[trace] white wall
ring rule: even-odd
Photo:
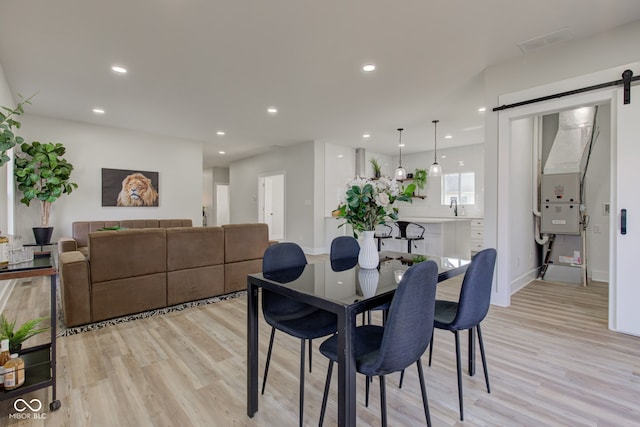
[[[609,104],[599,106],[596,127],[600,129],[600,134],[593,148],[590,161],[585,179],[587,215],[589,215],[589,224],[587,230],[587,260],[588,276],[594,280],[609,281],[609,258],[608,254],[610,237],[609,225],[610,215],[605,215],[603,211],[603,205],[611,203],[610,187],[611,183],[610,175],[611,171],[610,164],[611,136],[611,108]]]
[[[336,209],[341,202],[346,192],[346,185],[349,180],[354,178],[355,174],[355,150],[351,147],[347,147],[330,143],[326,143],[323,158],[322,156],[324,174],[326,178],[325,182],[324,199],[324,216],[330,217],[332,211]],[[367,173],[373,176],[370,164]],[[341,223],[336,220],[336,224]]]
[[[532,159],[533,133],[533,122],[531,118],[514,121],[511,127],[511,138],[510,165],[517,173],[512,175],[508,183],[509,212],[508,225],[512,240],[521,243],[514,246],[510,256],[510,278],[512,285],[512,292],[522,287],[535,277],[537,272],[536,264],[538,260],[536,254],[538,248],[534,238],[535,228],[534,217],[532,213],[532,205],[533,191],[532,187],[533,173]]]
[[[4,233],[8,233],[7,223],[9,207],[7,201],[7,174],[11,174],[10,168],[6,165],[0,168],[0,230]],[[0,105],[12,108],[16,105],[11,94],[2,66],[0,64]]]
[[[316,242],[316,237],[321,233],[315,228],[323,226],[318,224],[324,216],[323,211],[323,204],[318,204],[317,197],[324,198],[324,189],[319,194],[315,194],[317,183],[324,180],[324,170],[317,170],[315,155],[317,142],[304,142],[261,155],[234,162],[229,166],[229,179],[231,194],[230,218],[232,223],[249,223],[258,221],[258,177],[271,173],[285,173],[285,240],[297,243],[308,253],[315,253],[325,245],[323,239]]]
[[[444,174],[449,173],[475,172],[476,205],[465,205],[465,215],[469,217],[482,218],[484,214],[484,194],[485,182],[484,163],[485,149],[484,144],[474,144],[469,146],[438,149],[438,162],[442,167]],[[412,204],[400,203],[399,216],[412,217],[453,217],[453,211],[448,204],[442,205],[441,200],[441,178],[428,178],[425,189],[421,190],[421,195],[426,195],[425,199],[414,198]],[[428,169],[433,162],[433,154],[430,150],[425,152],[415,153],[403,160],[403,165],[408,173],[414,173],[415,169]],[[461,213],[461,207],[458,208],[459,214]]]
[[[64,195],[52,206],[51,225],[55,227],[53,240],[71,234],[72,221],[93,220],[158,218],[190,218],[195,226],[201,224],[202,190],[202,144],[189,141],[126,130],[41,117],[27,114],[22,122],[22,135],[27,141],[62,142],[68,150],[64,156],[74,167],[72,181],[78,183],[78,189],[69,195]],[[159,207],[101,207],[101,168],[142,170],[159,172]],[[16,231],[29,242],[33,237],[31,227],[40,225],[40,206],[37,202],[28,207],[16,201]]]
[[[229,168],[221,168],[217,167],[211,169],[212,188],[212,202],[213,204],[211,209],[206,212],[209,217],[209,225],[224,225],[222,224],[217,224],[216,218],[218,218],[218,205],[216,201],[218,199],[218,195],[216,191],[216,185],[223,184],[229,184]]]
[[[213,169],[209,168],[204,170],[202,176],[202,183],[203,187],[202,196],[202,205],[205,212],[207,216],[207,225],[213,225],[215,222],[215,188],[213,180]]]
[[[485,104],[487,108],[485,119],[485,142],[486,146],[485,177],[485,246],[498,247],[498,258],[493,303],[508,305],[511,288],[509,270],[511,252],[525,252],[530,243],[526,241],[518,241],[507,226],[509,213],[498,209],[500,199],[512,191],[504,191],[507,184],[519,172],[509,167],[508,160],[509,147],[504,146],[505,142],[499,140],[498,133],[499,126],[498,113],[492,112],[492,108],[506,102],[514,102],[603,82],[602,80],[590,83],[588,78],[582,79],[578,78],[596,72],[622,66],[638,60],[637,46],[640,45],[640,22],[634,22],[609,32],[585,39],[562,43],[527,53],[519,59],[490,67],[485,70]],[[545,85],[543,94],[539,89],[527,91],[527,89]],[[509,200],[501,200],[501,205],[508,206]],[[563,80],[577,78],[570,83]],[[619,75],[610,78],[620,79]],[[522,190],[526,191],[523,184]]]

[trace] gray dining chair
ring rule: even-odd
[[[418,371],[424,409],[427,425],[431,426],[430,415],[421,359],[431,339],[433,328],[435,297],[438,275],[438,269],[435,261],[427,261],[411,267],[407,270],[398,286],[391,303],[387,320],[385,326],[371,325],[364,325],[356,328],[354,342],[356,371],[369,377],[378,376],[380,383],[381,417],[383,426],[387,426],[386,396],[385,375],[402,370],[415,363]],[[335,334],[320,345],[320,352],[328,358],[329,362],[320,416],[319,425],[323,424],[334,362],[338,362],[338,338]],[[368,389],[369,381],[365,381]]]
[[[490,389],[484,345],[481,332],[480,324],[487,314],[490,306],[492,283],[496,257],[496,249],[490,248],[478,252],[473,258],[464,276],[459,298],[457,302],[452,301],[436,300],[435,307],[434,328],[448,330],[454,333],[456,354],[460,419],[464,419],[463,405],[462,372],[460,349],[459,331],[468,330],[471,335],[474,327],[476,328],[481,355],[487,391],[490,394]],[[433,346],[433,334],[429,354],[429,366],[431,365]],[[474,351],[470,347],[469,352]]]
[[[262,309],[265,320],[272,328],[268,349],[261,393],[264,394],[276,329],[300,339],[301,343],[299,397],[299,426],[303,425],[305,362],[305,341],[308,340],[309,350],[309,370],[312,364],[311,349],[313,339],[335,334],[337,330],[337,318],[335,314],[328,312],[268,290],[264,289],[262,293]],[[303,271],[307,262],[303,250],[296,243],[278,243],[267,248],[263,257],[263,275],[281,283],[287,283],[298,278]]]

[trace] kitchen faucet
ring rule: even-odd
[[[457,197],[451,197],[450,200],[450,208],[453,208],[454,212],[454,216],[458,217],[458,210]]]

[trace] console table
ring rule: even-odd
[[[56,299],[57,253],[54,249],[51,253],[37,253],[33,260],[12,265],[0,270],[0,280],[23,279],[50,276],[50,304],[51,308],[50,323],[51,338],[49,343],[22,349],[20,355],[25,364],[25,383],[20,387],[10,391],[4,390],[0,392],[0,400],[7,400],[43,388],[52,387],[52,399],[49,405],[50,410],[54,411],[61,407],[60,401],[56,399],[56,311],[57,303]]]

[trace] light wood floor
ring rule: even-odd
[[[12,401],[0,402],[0,425],[43,426],[297,426],[299,341],[277,333],[267,391],[259,400],[260,410],[252,420],[246,417],[246,297],[241,298],[136,321],[58,339],[58,398],[62,403],[61,410],[46,413],[46,420],[10,420],[8,415],[15,412]],[[640,339],[607,331],[607,285],[597,282],[586,288],[575,285],[535,282],[513,296],[510,308],[492,307],[483,325],[492,393],[486,394],[480,361],[475,377],[464,376],[465,422],[459,422],[453,337],[449,332],[436,331],[433,367],[424,366],[433,426],[640,426]],[[389,376],[387,389],[390,426],[425,425],[415,367],[407,372],[403,389],[396,388],[397,374]],[[306,377],[305,425],[317,425],[327,362],[317,351],[318,341],[314,347],[313,372]],[[29,317],[35,308],[25,309],[35,301],[48,301],[47,282],[18,284],[6,313]],[[374,384],[369,408],[364,407],[364,378],[358,376],[358,425],[380,425],[377,380]],[[325,426],[336,425],[336,378],[334,376]],[[438,297],[456,299],[460,281],[453,280],[439,285]],[[260,343],[265,355],[269,330],[263,321],[260,326]],[[48,408],[49,390],[32,393],[28,398],[40,398]]]

